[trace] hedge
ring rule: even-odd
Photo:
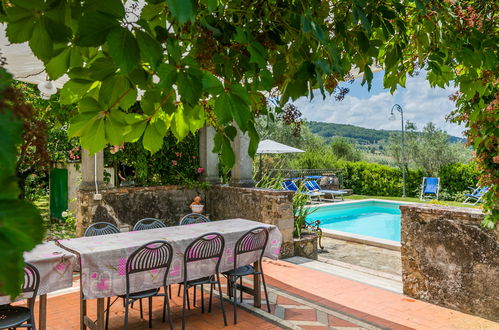
[[[402,196],[402,169],[374,163],[342,161],[343,160],[334,160],[318,152],[316,153],[306,153],[292,163],[293,167],[298,168],[343,168],[343,184],[344,188],[353,189],[355,194],[375,196]],[[469,186],[476,186],[478,173],[474,164],[468,164],[454,163],[442,167],[439,171],[438,175],[440,178],[440,190],[446,198],[454,200],[457,195],[462,195],[463,192],[468,190]],[[422,182],[422,178],[426,176],[424,170],[406,169],[406,195],[409,197],[418,197],[420,192]]]
[[[343,182],[345,188],[353,189],[355,194],[377,196],[398,196],[402,195],[402,171],[401,169],[373,163],[361,162],[349,162],[343,161],[338,163],[338,167],[344,169],[343,176]],[[410,197],[414,197],[418,195],[420,186],[424,175],[423,171],[419,170],[406,170],[406,195]]]

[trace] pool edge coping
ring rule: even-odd
[[[388,200],[380,199],[368,198],[370,199],[354,200],[350,200],[334,202],[329,202],[317,204],[312,204],[304,206],[307,208],[312,207],[321,207],[334,205],[338,205],[351,204],[363,202],[383,202],[404,205],[405,205],[425,204],[426,203],[410,202],[400,201]]]
[[[401,243],[394,241],[383,239],[377,238],[370,236],[348,233],[346,232],[328,229],[322,229],[323,236],[326,237],[332,238],[358,243],[374,246],[396,251],[401,251]]]

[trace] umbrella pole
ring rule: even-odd
[[[259,157],[259,181],[261,181],[263,176],[262,170],[263,168],[262,154],[260,152]]]

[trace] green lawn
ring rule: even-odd
[[[419,198],[409,197],[399,197],[377,196],[354,195],[353,195],[348,196],[344,196],[346,200],[352,200],[375,199],[381,199],[398,201],[402,201],[422,203],[426,203],[442,205],[453,206],[465,207],[472,208],[480,208],[480,205],[475,206],[454,201],[420,201]]]
[[[44,240],[66,239],[75,237],[75,230],[74,226],[72,226],[62,221],[54,220],[51,221],[49,213],[49,201],[48,196],[42,196],[37,200],[32,203],[39,209],[43,219],[44,226],[46,231]]]

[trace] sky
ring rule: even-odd
[[[422,72],[416,77],[408,77],[405,88],[400,88],[392,95],[389,90],[383,89],[383,72],[376,72],[374,76],[371,91],[367,90],[367,83],[361,87],[361,78],[355,80],[353,84],[343,82],[340,86],[346,87],[351,90],[342,101],[336,101],[333,96],[327,96],[323,101],[322,96],[318,90],[314,93],[315,97],[312,101],[303,97],[294,102],[301,112],[303,117],[310,121],[315,121],[354,125],[367,128],[397,130],[401,128],[400,114],[395,110],[397,118],[394,122],[388,120],[390,110],[394,104],[398,104],[403,108],[404,120],[415,122],[419,131],[430,121],[451,135],[462,137],[464,127],[448,122],[445,118],[454,108],[454,104],[447,98],[456,90],[452,87],[442,89],[438,87],[432,88],[426,80],[426,73]]]

